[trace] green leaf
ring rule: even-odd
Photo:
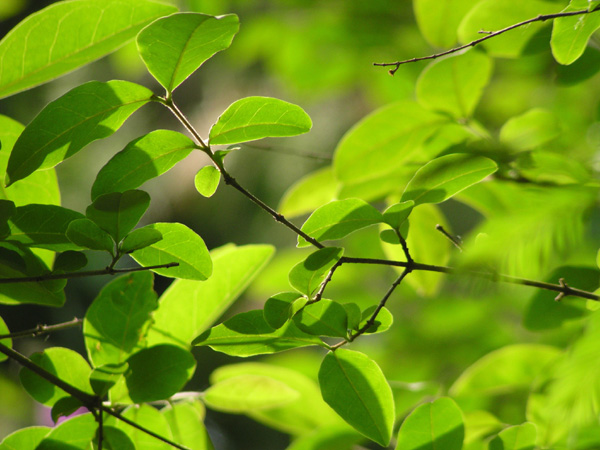
[[[136,35],[140,29],[157,18],[175,11],[175,7],[162,3],[143,0],[80,0],[76,2],[60,2],[52,5],[29,16],[9,32],[0,42],[0,98],[8,96],[51,80],[99,58],[115,50]]]
[[[188,348],[193,339],[213,324],[233,303],[260,272],[272,256],[275,248],[268,245],[248,245],[238,247],[230,245],[210,251],[213,262],[213,272],[208,280],[202,282],[191,280],[175,280],[160,298],[158,310],[153,314],[154,322],[148,334],[149,345],[155,345],[159,343],[170,343]]]
[[[299,309],[305,305],[308,300],[296,292],[281,292],[270,297],[265,303],[263,312],[265,320],[269,326],[275,329],[281,328]],[[302,305],[297,308],[294,306],[299,304],[298,299]]]
[[[289,322],[278,330],[271,328],[266,322],[263,316],[262,310],[252,310],[237,315],[219,325],[208,330],[193,340],[192,345],[202,346],[207,345],[215,350],[229,355],[243,357],[265,354],[275,353],[293,348],[316,345],[324,345],[318,337],[307,334],[298,329],[293,322]]]
[[[98,425],[94,417],[90,412],[70,419],[62,423],[50,431],[44,440],[38,446],[35,450],[87,450],[97,431]]]
[[[386,209],[383,214],[383,221],[390,226],[396,230],[400,230],[401,225],[404,223],[411,213],[414,206],[414,201],[410,200],[408,201],[394,204]]]
[[[14,213],[16,208],[14,203],[10,200],[0,199],[0,240],[5,239],[11,232],[8,221]]]
[[[73,272],[78,270],[86,266],[88,261],[86,256],[83,252],[69,250],[61,253],[57,254],[55,259],[52,271],[55,273],[60,273]]]
[[[419,158],[428,158],[429,155],[422,151],[422,145],[426,139],[433,135],[439,127],[448,122],[446,117],[425,109],[415,102],[409,101],[403,101],[382,107],[364,118],[351,128],[344,136],[335,150],[333,166],[336,178],[345,186],[356,186],[362,183],[370,185],[387,176],[394,175],[406,165],[406,161],[417,154]],[[393,181],[394,186],[398,185],[397,176]]]
[[[89,377],[91,373],[91,368],[81,355],[70,349],[59,347],[51,347],[40,353],[34,353],[30,358],[33,362],[72,386],[93,396],[93,391],[89,382]],[[70,395],[48,381],[26,368],[20,370],[20,381],[27,392],[37,401],[45,405],[49,406],[53,405],[59,400]]]
[[[509,427],[502,431],[493,439],[489,442],[489,450],[533,450],[536,448],[537,430],[535,424],[529,422],[523,423],[525,424]]]
[[[457,29],[461,21],[466,14],[477,2],[477,0],[448,0],[441,2],[434,0],[413,0],[413,6],[418,26],[423,36],[432,45],[436,47],[449,47],[456,43],[457,39]]]
[[[572,297],[563,302],[554,301],[558,293],[539,289],[533,294],[523,314],[523,325],[530,330],[538,331],[556,328],[570,321],[581,318],[588,314],[585,305],[585,300]],[[589,291],[597,290],[600,283],[600,273],[597,269],[588,267],[562,266],[553,270],[551,274],[544,278],[545,282],[553,283],[562,278],[570,285]]]
[[[67,396],[69,397],[64,397],[57,401],[52,407],[51,412],[51,416],[52,420],[56,423],[62,417],[66,417],[74,413],[78,409],[84,405],[81,402],[81,401],[71,396]]]
[[[32,427],[22,428],[6,436],[0,443],[0,450],[35,450],[45,437],[52,429],[48,427],[38,426],[34,426]]]
[[[309,433],[303,434],[294,440],[290,446],[285,450],[348,450],[358,448],[358,444],[365,439],[363,436],[345,424],[336,424],[332,426],[323,427],[313,430]]]
[[[476,396],[502,394],[519,389],[528,389],[538,375],[542,374],[562,353],[558,348],[539,344],[514,344],[489,353],[465,370],[452,386],[449,391],[452,396]]]
[[[125,375],[126,382],[130,397],[136,403],[150,402],[166,399],[180,391],[193,374],[196,366],[195,360],[190,352],[174,345],[163,344],[140,350],[128,358],[129,369]]]
[[[124,417],[146,429],[151,430],[156,434],[170,440],[172,439],[172,434],[168,423],[165,417],[155,408],[147,404],[143,404],[139,406],[132,406],[121,413]],[[125,432],[130,439],[134,444],[136,449],[172,450],[172,446],[156,439],[155,437],[133,427],[127,423],[111,417],[105,419],[104,424],[108,426],[115,427]]]
[[[379,312],[373,324],[364,333],[378,333],[383,332],[390,328],[393,323],[393,316],[387,308],[383,307]],[[367,322],[375,311],[378,306],[374,305],[362,311],[362,319],[360,323],[354,328],[358,330],[365,326]]]
[[[158,230],[162,235],[161,240],[147,247],[134,251],[131,255],[141,266],[157,265],[177,262],[179,266],[160,269],[153,269],[153,271],[163,276],[196,280],[205,280],[212,274],[212,262],[207,248],[201,237],[184,225],[177,223],[154,223],[143,228]]]
[[[482,38],[481,30],[488,31],[496,31],[515,24],[541,15],[557,13],[563,8],[563,2],[540,0],[529,0],[525,2],[518,0],[482,0],[474,6],[464,18],[458,29],[459,40],[464,43]],[[526,52],[536,36],[546,24],[537,21],[515,31],[506,33],[488,40],[482,43],[491,56],[509,58],[514,58]],[[545,46],[547,41],[540,40]]]
[[[359,229],[381,222],[383,220],[382,215],[379,211],[364,201],[359,199],[346,199],[331,202],[315,210],[302,226],[301,230],[310,236],[318,240],[333,240],[340,239]],[[300,236],[298,238],[298,247],[304,247],[310,245],[305,239]]]
[[[9,221],[11,232],[10,239],[16,241],[20,242],[27,246],[43,248],[55,251],[75,250],[79,249],[78,245],[74,245],[72,241],[67,238],[66,234],[69,224],[75,220],[85,218],[81,213],[63,207],[52,205],[30,204],[16,208]]]
[[[584,52],[587,46],[589,40],[593,33],[600,28],[600,16],[597,14],[586,14],[567,17],[561,17],[554,19],[553,24],[552,36],[550,42],[553,56],[558,63],[565,65],[571,64],[579,58]],[[588,8],[588,3],[581,0],[572,0],[568,6],[562,12],[582,11]]]
[[[466,154],[450,154],[432,160],[419,169],[406,187],[401,199],[402,202],[413,200],[416,206],[425,203],[439,203],[444,201],[468,187],[479,182],[497,170],[497,164],[488,158]]]
[[[308,132],[312,126],[312,121],[303,109],[293,104],[278,99],[266,97],[248,97],[237,101],[230,105],[211,128],[209,135],[211,145],[240,143],[270,137],[294,136]]]
[[[110,426],[103,426],[103,445],[109,450],[136,450],[134,445],[130,438],[121,430],[117,428]]]
[[[416,85],[416,95],[420,104],[429,109],[448,113],[457,119],[463,119],[471,117],[491,76],[493,67],[492,59],[484,53],[476,50],[470,50],[460,54],[455,54],[445,58],[434,61],[421,73]]]
[[[0,335],[5,334],[9,334],[10,332],[4,320],[0,316]],[[0,340],[0,344],[4,345],[10,348],[12,348],[12,339],[8,338],[5,338]],[[8,359],[8,358],[9,357],[4,354],[0,354],[0,362],[2,362]]]
[[[203,423],[204,413],[204,406],[197,400],[193,402],[185,402],[171,403],[160,411],[168,423],[172,432],[174,441],[193,450],[213,450],[209,435]]]
[[[38,170],[53,167],[76,153],[93,141],[107,137],[113,134],[133,112],[143,105],[149,102],[153,94],[145,87],[125,81],[114,80],[107,82],[91,81],[73,89],[46,106],[25,129],[15,144],[8,162],[6,181],[8,186]]]
[[[203,399],[207,406],[215,410],[233,413],[240,413],[253,412],[257,410],[277,408],[298,399],[300,393],[283,382],[267,376],[246,374],[228,378],[213,385],[204,392]]]
[[[145,346],[144,337],[152,321],[152,313],[157,307],[157,296],[153,289],[153,275],[149,272],[136,272],[116,278],[104,287],[88,308],[83,325],[83,330],[88,357],[94,367],[99,367],[108,364],[120,364],[126,361],[129,356]]]
[[[216,191],[218,187],[220,180],[220,174],[219,170],[215,167],[211,165],[204,166],[196,175],[194,182],[196,189],[199,193],[205,197],[211,197]]]
[[[283,215],[290,218],[308,213],[333,200],[336,196],[338,188],[338,184],[335,178],[331,167],[325,167],[309,174],[301,178],[289,187],[284,194],[278,206],[278,211]]]
[[[196,146],[190,138],[178,132],[167,130],[155,130],[128,143],[123,150],[114,155],[98,173],[91,190],[93,200],[104,194],[112,192],[122,192],[140,187],[143,183],[168,171],[178,162],[187,157]]]
[[[121,253],[129,253],[149,246],[161,240],[163,235],[158,230],[146,227],[135,230],[126,235],[120,246]]]
[[[355,329],[362,320],[362,313],[359,306],[355,303],[344,303],[342,305],[346,311],[346,313],[348,320],[348,329]]]
[[[232,14],[216,17],[194,13],[178,13],[157,20],[142,30],[137,37],[137,43],[140,55],[149,71],[166,90],[170,93],[194,72],[207,60],[215,54],[228,48],[239,28],[239,21],[237,16]]]
[[[463,449],[464,427],[462,413],[460,409],[453,400],[447,397],[442,397],[430,403],[424,404],[415,409],[404,421],[399,431],[396,450],[432,450],[440,448],[446,450],[459,450]]]
[[[113,386],[118,382],[129,367],[127,363],[120,364],[109,364],[93,369],[93,370],[90,376],[90,384],[96,395],[104,397]]]
[[[321,299],[320,301],[307,305],[303,308],[293,317],[293,321],[300,330],[313,335],[339,337],[345,338],[347,336],[348,322],[348,318],[345,308],[340,304],[334,301],[326,299]]]
[[[5,199],[12,200],[16,206],[22,206],[33,203],[60,205],[60,194],[56,174],[54,168],[34,173],[26,179],[15,183],[7,188],[3,186],[4,183],[0,182],[0,198]],[[0,181],[5,179],[7,164],[14,145],[24,128],[24,126],[6,116],[0,115],[0,142],[1,146],[0,157]]]
[[[130,190],[123,192],[115,192],[102,195],[95,199],[93,203],[86,208],[86,216],[101,228],[112,236],[116,243],[121,241],[135,226],[139,221],[147,209],[150,203],[150,197],[146,192],[138,190]]]
[[[338,263],[344,252],[343,248],[331,247],[327,247],[318,250],[312,253],[293,267],[289,273],[289,279],[290,285],[301,293],[310,298],[318,290],[332,268]]]
[[[95,223],[88,219],[77,219],[70,222],[67,228],[66,235],[70,241],[78,246],[94,250],[104,250],[112,254],[114,250],[114,242],[110,235],[103,230]]]
[[[391,390],[379,366],[365,355],[359,352],[343,349],[339,349],[334,352],[330,352],[325,356],[319,371],[319,382],[324,400],[348,423],[358,431],[370,439],[385,447],[390,443],[394,421],[394,402]]]
[[[552,112],[539,108],[534,108],[519,116],[513,117],[506,122],[500,130],[500,141],[519,151],[529,150],[543,145],[556,138],[560,135],[560,129],[558,121],[556,117]]]

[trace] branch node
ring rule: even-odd
[[[558,302],[562,301],[568,294],[570,292],[570,288],[566,283],[564,278],[560,278],[559,280],[559,284],[564,290],[557,295],[554,300]]]

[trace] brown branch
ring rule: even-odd
[[[49,273],[44,275],[24,277],[6,278],[0,278],[0,284],[5,284],[31,282],[40,282],[50,280],[81,278],[91,276],[112,275],[165,268],[177,267],[180,264],[176,262],[171,263],[149,266],[129,268],[117,269],[110,267],[103,269],[88,271],[77,272],[58,274]]]
[[[449,50],[431,55],[393,62],[385,63],[373,63],[374,66],[387,67],[394,66],[394,68],[389,70],[390,75],[394,75],[401,65],[426,60],[433,60],[451,54],[458,52],[467,48],[476,46],[478,44],[514,29],[536,22],[542,22],[558,18],[565,17],[588,14],[595,12],[600,11],[600,7],[591,11],[585,10],[539,15],[535,17],[509,26],[500,30],[491,32],[482,30],[479,33],[485,34],[485,36],[458,47],[453,48]]]
[[[15,332],[7,334],[0,334],[0,340],[5,339],[13,339],[25,337],[38,337],[38,336],[74,327],[79,326],[83,323],[83,319],[75,318],[73,320],[59,324],[51,325],[44,325],[40,324],[36,327],[31,329]]]

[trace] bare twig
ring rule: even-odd
[[[7,334],[0,334],[0,340],[5,339],[13,339],[25,337],[37,337],[45,334],[79,326],[83,323],[83,319],[75,318],[73,320],[66,322],[58,324],[52,325],[43,325],[41,324],[34,328],[26,330],[11,333]]]
[[[326,287],[331,280],[336,269],[341,266],[341,262],[338,260],[332,267],[329,271],[326,277],[322,282],[319,288],[319,289],[309,303],[313,303],[319,301],[322,297]]]
[[[439,231],[447,238],[448,238],[457,249],[462,252],[464,250],[463,249],[459,240],[446,231],[442,225],[438,224],[437,224],[435,228]]]
[[[387,67],[394,67],[388,71],[393,76],[401,65],[420,61],[437,59],[437,58],[458,52],[467,48],[475,46],[480,43],[505,33],[511,30],[536,22],[542,22],[558,18],[565,17],[588,14],[595,12],[600,11],[600,7],[591,11],[585,10],[563,12],[541,15],[535,17],[509,26],[500,30],[494,31],[488,31],[482,30],[478,33],[485,34],[485,36],[465,44],[446,51],[422,57],[418,57],[406,60],[386,63],[372,63],[376,66]]]

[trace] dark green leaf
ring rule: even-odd
[[[101,195],[112,192],[121,192],[137,188],[147,181],[164,173],[170,169],[178,162],[190,154],[192,150],[196,147],[192,140],[183,134],[168,130],[155,130],[128,143],[124,149],[113,156],[103,168],[99,171],[92,187],[92,199],[94,200]]]
[[[240,143],[270,137],[294,136],[308,132],[312,126],[312,122],[310,118],[300,107],[278,99],[266,97],[248,97],[235,102],[223,113],[212,127],[209,134],[211,145]]]
[[[305,332],[313,335],[339,337],[345,338],[347,336],[348,320],[346,311],[342,305],[334,301],[326,299],[321,299],[320,301],[307,305],[298,312],[293,318],[294,322],[299,329]]]
[[[288,278],[291,286],[309,298],[318,290],[332,268],[338,263],[344,252],[343,248],[331,247],[327,247],[316,251],[294,266],[289,273]]]
[[[56,423],[59,419],[59,418],[68,416],[74,413],[78,409],[83,406],[81,401],[71,396],[60,398],[52,407],[51,414],[52,420]]]
[[[342,305],[346,311],[347,318],[348,322],[347,329],[355,329],[362,320],[362,314],[359,306],[355,303],[344,303]]]
[[[245,357],[254,355],[275,353],[293,348],[316,345],[324,345],[318,337],[307,334],[298,329],[293,322],[289,322],[278,330],[271,328],[264,319],[262,310],[252,310],[237,315],[219,325],[208,330],[193,340],[192,345],[207,345],[217,351],[231,355]]]
[[[219,170],[215,167],[211,165],[207,165],[202,168],[196,175],[194,181],[196,189],[199,193],[205,197],[211,197],[215,193],[217,188],[220,181],[220,174]]]
[[[207,406],[215,410],[233,413],[241,413],[252,412],[263,409],[270,409],[283,406],[294,401],[299,398],[299,392],[291,388],[283,382],[269,376],[249,374],[244,374],[228,378],[214,384],[204,392],[203,399]]]
[[[72,350],[60,347],[47,348],[43,353],[35,353],[30,357],[33,362],[59,378],[63,381],[93,396],[93,392],[89,382],[89,376],[91,373],[91,369],[87,362],[79,354]],[[22,368],[20,374],[20,379],[23,386],[30,395],[37,401],[45,405],[50,406],[54,405],[59,399],[70,396],[65,392],[48,381],[28,369]]]
[[[416,205],[427,203],[439,203],[449,198],[468,187],[479,182],[497,170],[497,164],[488,158],[466,154],[450,154],[432,160],[419,169],[406,187],[401,199],[402,203],[412,199]]]
[[[9,225],[11,230],[11,240],[20,242],[28,246],[44,248],[55,251],[76,250],[80,247],[73,243],[66,235],[67,229],[70,223],[75,220],[86,217],[75,211],[58,206],[50,205],[30,204],[17,208],[9,221]]]
[[[201,237],[184,225],[177,223],[154,223],[143,228],[158,230],[162,236],[161,240],[147,247],[134,251],[131,255],[140,265],[145,266],[165,264],[175,262],[180,265],[174,267],[152,270],[163,276],[196,280],[205,280],[212,274],[212,262],[207,248]]]
[[[387,446],[391,439],[394,420],[394,402],[391,390],[379,366],[365,355],[359,352],[343,349],[339,349],[334,352],[330,352],[325,356],[319,371],[319,382],[324,400],[347,422],[358,431],[370,439],[383,446]]]
[[[310,236],[318,240],[333,240],[340,239],[357,230],[378,223],[382,222],[382,214],[376,209],[362,200],[358,199],[347,199],[341,200],[333,201],[319,208],[306,220],[301,229]],[[305,239],[300,236],[298,238],[298,247],[304,247],[310,245]]]
[[[14,202],[8,200],[0,199],[0,240],[2,240],[8,236],[11,232],[8,221],[14,213],[16,208]]]
[[[9,334],[10,332],[4,320],[0,316],[0,335],[5,334]],[[0,340],[0,344],[4,345],[10,348],[12,348],[12,339],[8,338]],[[8,358],[4,353],[0,354],[0,362],[4,361]]]
[[[160,298],[158,310],[154,314],[154,323],[149,333],[149,344],[170,343],[188,348],[193,339],[208,328],[240,295],[248,285],[261,271],[273,254],[274,248],[268,245],[249,245],[237,247],[231,244],[211,251],[214,266],[212,274],[208,280],[201,282],[193,280],[175,280]]]
[[[4,438],[0,443],[0,450],[35,450],[39,444],[52,429],[48,427],[38,426],[23,428],[12,433]]]
[[[239,28],[239,22],[237,16],[232,14],[216,17],[194,13],[179,13],[162,18],[154,22],[141,31],[137,38],[138,48],[141,56],[149,71],[159,82],[170,93],[213,55],[229,47]]]
[[[537,430],[535,424],[529,422],[523,423],[525,424],[509,427],[502,431],[493,439],[489,442],[489,450],[533,450],[536,448]]]
[[[451,398],[443,397],[429,403],[424,404],[415,409],[403,422],[398,435],[396,450],[421,450],[430,449],[459,450],[463,449],[464,427],[462,413],[460,409]]]
[[[274,329],[281,328],[296,312],[294,305],[298,299],[304,299],[306,304],[306,299],[296,292],[283,292],[272,296],[267,300],[264,306],[264,318],[268,325]]]
[[[8,163],[6,180],[8,185],[26,177],[38,169],[50,168],[73,155],[95,140],[107,137],[114,133],[132,113],[151,99],[152,92],[142,86],[125,81],[115,80],[107,82],[91,81],[73,89],[46,106],[25,129],[15,144]]]
[[[128,358],[129,369],[125,375],[126,382],[130,397],[136,403],[149,402],[166,399],[179,391],[193,375],[196,365],[193,355],[188,351],[177,346],[164,344],[140,350]]]
[[[146,192],[138,190],[129,190],[121,193],[117,192],[101,195],[86,209],[86,216],[101,228],[112,236],[116,243],[121,241],[135,226],[144,214],[150,203],[150,197]]]
[[[70,222],[66,231],[66,235],[71,242],[78,246],[94,250],[104,250],[112,254],[113,253],[115,244],[110,235],[100,228],[97,224],[90,220],[85,218],[83,219],[77,219]]]
[[[66,251],[56,255],[52,271],[56,273],[61,272],[63,273],[76,271],[86,266],[88,261],[86,256],[84,253],[77,251]]]
[[[149,246],[161,240],[162,236],[161,232],[155,229],[146,227],[134,230],[125,236],[120,246],[121,253],[129,253]]]
[[[570,64],[577,60],[583,53],[591,36],[600,26],[600,16],[597,14],[587,14],[568,17],[559,17],[553,21],[553,26],[551,42],[552,53],[557,62],[564,65]],[[582,11],[588,8],[589,4],[586,0],[572,0],[569,5],[562,12]]]
[[[80,0],[76,2],[59,2],[27,17],[0,41],[0,58],[3,62],[0,72],[0,98],[38,85],[64,74],[101,57],[113,51],[135,36],[138,31],[153,20],[176,10],[173,6],[158,2],[142,0]]]
[[[135,272],[115,279],[105,286],[90,306],[85,317],[83,327],[86,347],[89,359],[94,367],[99,367],[109,364],[121,364],[133,353],[143,348],[145,334],[152,321],[151,313],[157,308],[157,296],[153,289],[153,275],[149,272]]]
[[[46,437],[35,450],[85,450],[89,449],[90,444],[96,433],[98,425],[92,413],[87,413],[70,419],[62,423],[50,431]]]
[[[556,117],[552,112],[539,108],[534,108],[519,116],[512,117],[503,126],[500,131],[500,140],[515,149],[520,151],[533,149],[542,145],[556,138],[560,135],[560,129],[558,121]]]
[[[121,364],[109,364],[93,369],[93,370],[90,376],[90,384],[95,394],[103,398],[108,392],[120,379],[129,367],[127,363],[123,363]]]
[[[103,448],[106,448],[106,450],[136,450],[135,446],[127,434],[121,430],[117,428],[110,426],[103,426]]]

